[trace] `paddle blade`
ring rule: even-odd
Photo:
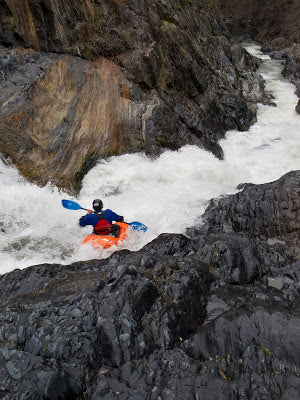
[[[69,200],[62,200],[62,203],[63,207],[71,210],[78,210],[83,208],[77,203],[73,201]]]
[[[137,230],[141,231],[146,232],[148,228],[147,227],[147,226],[142,223],[137,221],[134,221],[130,223],[129,224],[133,230]]]

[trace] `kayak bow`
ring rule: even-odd
[[[82,243],[83,244],[89,244],[93,246],[93,248],[97,249],[101,248],[105,249],[109,248],[114,245],[119,245],[127,236],[127,232],[129,228],[129,224],[122,222],[124,223],[115,223],[120,226],[120,233],[118,237],[111,236],[107,235],[101,235],[91,234],[85,237],[85,238]]]

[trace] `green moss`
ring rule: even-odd
[[[96,165],[98,160],[101,159],[105,159],[122,153],[122,151],[118,150],[110,150],[112,151],[108,151],[105,153],[95,152],[87,154],[81,164],[78,170],[75,174],[74,181],[74,187],[75,193],[79,191],[81,187],[81,182],[84,176]]]
[[[175,9],[179,10],[183,9],[182,8],[180,1],[176,1],[175,5]]]
[[[258,348],[262,350],[271,357],[273,354],[268,348],[262,346]]]
[[[88,390],[87,390],[83,392],[83,398],[86,399],[88,395]]]
[[[177,151],[180,146],[180,144],[175,140],[173,140],[164,135],[159,135],[161,136],[156,136],[154,144],[158,146],[163,148],[164,147],[175,151],[176,149]]]
[[[170,24],[167,20],[163,20],[161,26],[161,31],[164,33],[170,28]]]
[[[86,175],[89,170],[95,166],[99,157],[99,153],[95,152],[94,153],[88,154],[83,160],[79,169],[75,174],[75,183],[76,189],[78,189],[84,176]]]
[[[161,88],[165,88],[167,85],[169,77],[168,62],[167,57],[165,56],[163,52],[163,48],[161,43],[157,43],[159,44],[157,46],[160,54],[161,62],[161,68],[158,80],[158,86]]]
[[[231,378],[227,375],[220,369],[218,371],[222,378],[227,381],[231,381]]]
[[[92,58],[96,57],[97,54],[95,48],[89,45],[85,45],[84,50],[84,54],[85,58],[91,59]]]

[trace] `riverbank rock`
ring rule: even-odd
[[[300,99],[300,44],[298,43],[298,44],[293,46],[292,48],[288,49],[287,54],[285,57],[285,64],[284,68],[282,72],[282,75],[291,81],[296,87],[296,92],[295,92]],[[299,112],[296,105],[296,110],[299,114]]]
[[[81,178],[100,158],[135,151],[144,151],[155,156],[165,149],[176,149],[186,144],[195,144],[213,152],[219,159],[224,155],[218,141],[230,129],[247,130],[255,120],[256,103],[266,100],[261,79],[255,72],[258,63],[249,61],[250,56],[235,47],[232,52],[230,40],[213,1],[201,1],[179,2],[174,0],[162,1],[117,1],[107,0],[99,2],[61,1],[16,1],[6,0],[0,3],[0,123],[1,130],[0,151],[11,158],[25,177],[43,185],[49,181],[62,188],[73,190],[79,189]]]
[[[230,195],[216,200],[212,200],[202,218],[204,222],[204,228],[206,233],[216,232],[245,232],[258,238],[282,240],[284,238],[290,244],[296,243],[299,238],[298,234],[300,226],[299,211],[300,206],[299,201],[300,190],[299,185],[299,171],[291,171],[276,181],[267,184],[255,185],[247,184],[242,191],[234,195]]]
[[[182,400],[199,398],[229,400],[238,398],[298,400],[300,386],[299,341],[300,312],[299,303],[299,234],[299,203],[300,171],[294,171],[271,183],[260,185],[248,185],[239,193],[213,201],[205,213],[199,226],[188,229],[187,235],[163,234],[135,253],[125,250],[115,253],[105,260],[93,260],[64,266],[46,264],[13,271],[0,277],[0,360],[0,392],[3,399],[45,399],[54,400],[87,399]]]
[[[293,270],[293,263],[299,260],[299,233],[300,225],[299,212],[300,202],[299,171],[292,171],[281,178],[277,181],[260,185],[246,185],[245,189],[237,194],[212,201],[202,217],[202,225],[188,229],[188,235],[200,243],[200,252],[210,264],[214,264],[219,274],[228,281],[241,281],[241,277],[244,282],[255,279],[271,272],[273,268],[290,266]],[[232,269],[227,270],[230,264]]]

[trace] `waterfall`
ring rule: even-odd
[[[277,179],[288,171],[300,168],[300,142],[298,138],[300,130],[300,117],[295,111],[295,106],[298,100],[294,93],[295,87],[281,76],[282,63],[260,53],[258,45],[249,44],[245,46],[249,52],[263,59],[259,72],[264,76],[267,90],[273,94],[276,107],[260,104],[258,108],[257,121],[247,132],[229,131],[220,143],[225,155],[224,160],[219,160],[210,153],[195,146],[187,145],[176,151],[166,151],[158,159],[151,159],[142,154],[131,154],[110,158],[97,164],[84,178],[81,192],[77,198],[71,198],[86,208],[90,208],[93,198],[102,198],[105,208],[109,208],[121,215],[129,222],[134,220],[141,221],[149,227],[147,233],[131,232],[128,239],[119,247],[137,250],[163,232],[184,233],[186,228],[201,222],[200,218],[210,199],[223,195],[237,192],[237,185],[244,182],[263,183]],[[0,273],[41,263],[55,263],[68,264],[76,261],[109,256],[115,249],[96,251],[87,245],[81,245],[84,236],[91,232],[91,227],[79,228],[78,219],[85,212],[65,210],[61,205],[61,199],[70,197],[51,185],[41,188],[23,179],[14,167],[0,160],[0,250],[1,256]]]

